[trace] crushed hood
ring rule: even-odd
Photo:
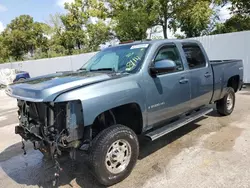
[[[28,101],[41,102],[46,102],[52,101],[61,93],[84,86],[89,85],[95,83],[104,81],[119,77],[118,75],[98,72],[93,72],[79,71],[77,72],[61,72],[44,76],[33,78],[21,83],[13,84],[9,85],[6,90],[6,94],[12,97],[19,99]]]

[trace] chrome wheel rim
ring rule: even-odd
[[[230,92],[230,94],[228,94],[227,99],[227,110],[231,110],[233,106],[233,96]]]
[[[110,173],[116,174],[120,173],[125,170],[129,163],[131,158],[131,147],[129,143],[125,140],[121,139],[116,141],[110,146],[106,155],[106,162],[105,160],[106,167]]]

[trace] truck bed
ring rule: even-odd
[[[214,60],[210,61],[214,77],[214,93],[211,102],[217,101],[223,97],[226,90],[229,79],[236,76],[236,79],[240,79],[238,80],[241,84],[242,80],[243,74],[243,64],[242,60],[232,59],[230,60]],[[238,74],[238,78],[237,76]]]
[[[230,59],[228,60],[210,60],[210,64],[213,65],[219,64],[230,63],[241,61],[242,60],[234,59]]]

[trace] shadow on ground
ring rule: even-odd
[[[36,185],[40,187],[52,187],[52,182],[54,179],[54,163],[50,160],[46,160],[40,152],[33,150],[31,143],[27,145],[27,155],[23,155],[21,148],[21,143],[16,144],[11,146],[5,150],[0,154],[0,165],[5,173],[17,183],[23,185]],[[89,172],[89,170],[86,164],[86,154],[78,153],[77,156],[76,162],[74,163],[66,156],[60,159],[61,166],[63,170],[60,176],[59,182],[59,186],[73,187],[78,186],[85,188],[100,188],[102,187]],[[140,151],[139,160],[142,160],[146,157],[160,149],[177,140],[184,135],[193,131],[201,126],[197,122],[205,118],[205,117],[196,120],[196,121],[176,130],[169,134],[168,134],[157,140],[152,142],[148,139],[144,137],[139,137],[140,143]]]
[[[214,117],[220,117],[221,115],[216,112],[218,111],[214,108],[215,109],[211,112],[207,114],[207,116]]]

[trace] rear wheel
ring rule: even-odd
[[[235,92],[233,88],[229,87],[228,89],[227,87],[227,92],[225,96],[216,103],[217,110],[219,114],[225,116],[229,115],[233,112],[235,104]]]
[[[95,176],[100,183],[106,186],[110,186],[115,184],[123,180],[130,174],[136,163],[138,157],[139,151],[139,146],[137,136],[131,129],[125,126],[121,125],[114,125],[100,132],[93,140],[89,155],[90,155],[90,168],[92,169]]]

